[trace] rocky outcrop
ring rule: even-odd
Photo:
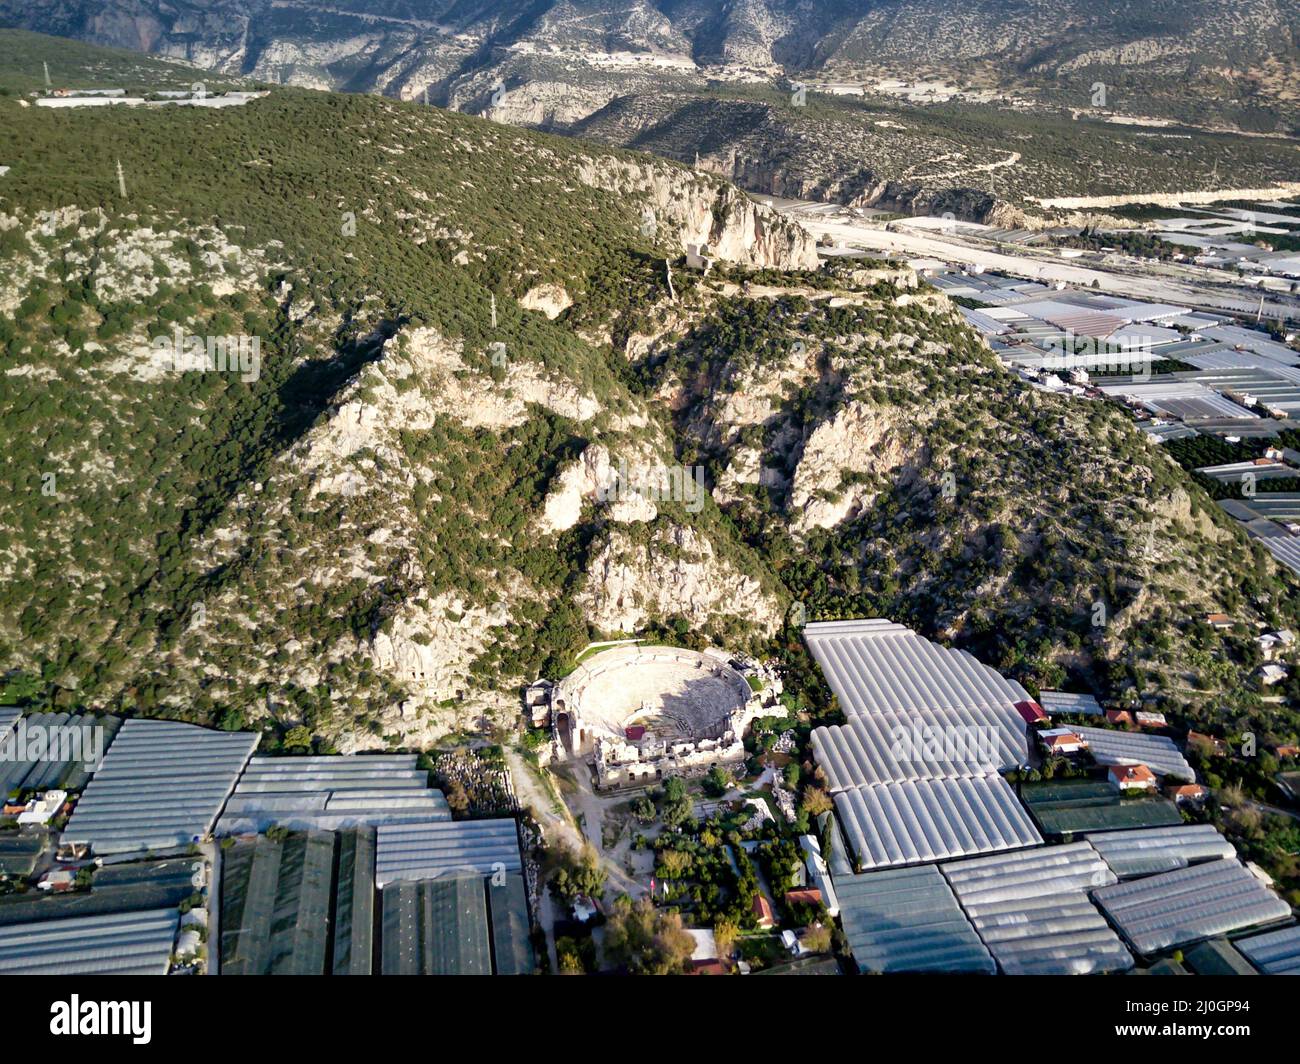
[[[715,499],[720,505],[740,500],[742,489],[755,485],[772,488],[783,489],[787,479],[781,469],[764,464],[763,452],[759,448],[741,446],[732,451],[728,464],[719,476],[713,492]]]
[[[814,237],[801,226],[756,203],[733,186],[678,167],[652,162],[636,163],[605,159],[584,161],[579,168],[579,178],[591,186],[626,195],[642,202],[642,218],[648,234],[672,241],[684,250],[687,244],[707,245],[714,257],[741,265],[785,269],[816,269],[819,264]]]
[[[769,635],[778,629],[782,617],[780,601],[755,579],[739,572],[732,564],[718,557],[710,541],[693,528],[667,523],[656,527],[649,541],[633,540],[623,528],[611,527],[593,552],[587,571],[587,581],[578,599],[593,626],[605,632],[635,632],[653,620],[680,616],[696,627],[704,628],[714,617],[736,617]]]
[[[531,288],[518,301],[522,309],[540,311],[553,320],[572,304],[573,300],[564,287],[558,284],[543,284]]]
[[[1035,200],[1041,207],[1071,210],[1118,207],[1134,204],[1149,204],[1168,207],[1176,207],[1186,204],[1208,204],[1225,200],[1261,200],[1282,198],[1300,192],[1300,182],[1280,182],[1271,187],[1243,189],[1223,189],[1219,190],[1076,197],[1047,198]]]
[[[531,81],[505,91],[497,90],[491,97],[493,102],[483,113],[492,120],[512,125],[540,128],[562,128],[580,121],[607,104],[616,88],[602,88],[593,91],[587,87],[566,82]],[[458,109],[474,112],[474,94],[467,94],[458,88],[451,101]],[[500,84],[490,79],[479,78],[479,82],[488,81],[489,85]]]
[[[435,329],[420,327],[400,334],[397,341],[406,358],[396,360],[389,374],[398,380],[412,375],[425,386],[421,389],[402,391],[413,417],[417,410],[426,414],[443,413],[470,427],[500,429],[521,425],[528,419],[528,403],[538,404],[558,415],[580,422],[590,421],[600,410],[599,402],[567,380],[547,373],[536,363],[513,357],[508,348],[501,352],[504,377],[498,382],[480,374],[467,372],[460,343],[451,343]]]
[[[810,171],[798,157],[792,159],[778,140],[772,147],[773,156],[731,153],[721,158],[711,158],[705,161],[706,167],[751,192],[786,198],[807,200],[891,211],[914,216],[952,214],[955,219],[1016,228],[1024,224],[1024,216],[1007,201],[977,188],[941,187],[932,182],[889,180],[864,167],[853,171]]]
[[[565,468],[555,479],[545,500],[539,526],[543,532],[561,532],[573,527],[580,521],[584,504],[595,501],[603,505],[601,516],[616,522],[645,522],[654,520],[659,511],[652,500],[636,490],[619,488],[619,459],[612,458],[609,450],[602,444],[587,448],[577,460]],[[638,454],[635,461],[643,466],[648,462],[646,454]]]
[[[355,648],[368,656],[375,667],[408,690],[421,701],[438,702],[452,698],[469,686],[468,665],[494,636],[493,630],[510,622],[510,613],[504,602],[491,607],[468,607],[460,596],[448,593],[431,599],[408,601],[397,615],[368,639],[359,642]]]
[[[906,431],[886,412],[856,401],[844,406],[834,417],[818,425],[809,437],[794,473],[790,503],[791,525],[800,532],[815,528],[830,528],[870,507],[881,487],[891,485],[900,469],[913,457],[913,446]]]
[[[734,149],[719,156],[708,156],[701,159],[704,167],[752,192],[785,198],[839,203],[846,206],[870,206],[875,204],[887,190],[888,183],[867,167],[851,172],[826,173],[791,164],[788,153],[770,154],[750,147],[745,155]]]
[[[949,188],[935,188],[910,182],[888,182],[882,191],[873,199],[856,205],[892,210],[915,216],[930,215],[941,217],[949,215],[956,219],[1001,227],[1018,228],[1027,224],[1024,214],[1005,200],[980,189],[955,187]]]

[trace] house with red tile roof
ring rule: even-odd
[[[1088,748],[1088,742],[1070,728],[1058,728],[1039,732],[1038,737],[1044,748],[1050,754],[1057,754],[1066,756],[1082,752]]]
[[[1201,784],[1189,784],[1183,783],[1167,785],[1164,792],[1166,796],[1180,805],[1185,804],[1194,805],[1203,802],[1210,794],[1209,788]]]
[[[824,903],[820,889],[814,888],[788,890],[784,898],[787,905],[797,905],[801,904],[812,905],[820,905]]]
[[[1147,766],[1139,764],[1135,765],[1121,765],[1111,766],[1108,770],[1108,777],[1112,787],[1122,792],[1141,791],[1154,791],[1157,786],[1157,778]]]

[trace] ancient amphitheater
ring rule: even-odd
[[[562,756],[593,755],[599,783],[603,786],[691,771],[743,757],[742,735],[750,720],[762,709],[762,700],[752,691],[747,680],[719,650],[702,652],[664,646],[620,646],[598,653],[552,688],[550,705],[557,752]]]

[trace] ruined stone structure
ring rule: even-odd
[[[550,689],[550,710],[555,756],[584,758],[595,766],[597,786],[604,788],[653,781],[675,775],[698,775],[719,764],[734,764],[744,760],[743,734],[756,716],[786,714],[778,699],[781,683],[772,676],[758,693],[752,689],[746,674],[759,675],[759,667],[736,662],[720,651],[701,652],[664,646],[622,646],[602,652]]]

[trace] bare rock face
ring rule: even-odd
[[[886,483],[912,456],[912,448],[905,432],[880,410],[859,402],[850,402],[831,419],[818,425],[809,438],[794,474],[791,501],[793,525],[800,531],[831,527],[871,505],[878,491],[877,482]],[[865,483],[854,480],[854,474],[865,476]]]
[[[609,474],[609,455],[605,447],[588,447],[576,462],[569,465],[555,478],[545,500],[539,524],[544,532],[559,532],[568,530],[579,522],[584,501],[596,492],[600,485],[607,481]]]
[[[668,523],[656,529],[648,543],[632,539],[624,529],[611,528],[603,545],[595,551],[587,573],[587,586],[578,598],[593,626],[608,632],[635,632],[657,617],[680,615],[701,628],[716,616],[735,616],[771,635],[781,624],[781,606],[776,596],[764,590],[758,581],[743,574],[725,560],[718,558],[711,543],[692,528]]]
[[[504,382],[498,383],[480,375],[467,376],[459,344],[452,343],[432,328],[416,328],[403,335],[402,343],[409,362],[409,369],[396,371],[413,373],[424,386],[413,394],[421,397],[416,401],[432,412],[448,414],[470,427],[503,429],[523,424],[528,418],[527,403],[536,403],[559,415],[581,422],[587,422],[601,410],[598,401],[566,380],[549,375],[534,363],[511,358],[507,350]]]
[[[469,607],[456,595],[449,593],[435,597],[408,601],[390,623],[362,642],[357,648],[368,655],[376,668],[409,690],[418,701],[439,702],[455,697],[457,692],[469,687],[468,666],[483,645],[494,637],[493,629],[509,622],[510,614],[505,602],[489,607]]]
[[[218,0],[206,6],[215,10],[197,10],[199,5],[178,5],[141,2],[94,5],[95,11],[87,14],[77,35],[98,43],[146,52],[186,61],[198,68],[219,69],[234,72],[240,71],[247,56],[250,31],[259,11],[235,0]],[[34,28],[56,33],[42,26]]]
[[[852,270],[849,275],[850,280],[855,284],[866,287],[881,283],[890,284],[903,289],[916,289],[919,284],[918,274],[909,267],[875,267]]]
[[[1088,210],[1120,207],[1136,203],[1167,207],[1208,204],[1224,200],[1249,199],[1275,199],[1288,197],[1300,192],[1300,181],[1278,181],[1272,186],[1261,188],[1240,188],[1173,192],[1085,196],[1035,199],[1044,208],[1067,210]]]
[[[869,201],[864,201],[862,205],[895,210],[912,215],[927,215],[944,216],[950,214],[955,218],[996,226],[1021,227],[1027,223],[1024,213],[1005,200],[982,189],[966,187],[932,187],[926,183],[913,181],[890,181]]]
[[[801,226],[756,203],[734,187],[666,164],[602,160],[585,162],[579,169],[579,178],[589,185],[622,194],[646,198],[645,221],[663,235],[667,234],[684,249],[687,244],[706,245],[715,257],[734,263],[762,268],[816,270],[819,264],[814,237]]]
[[[493,102],[483,113],[494,121],[512,125],[540,128],[563,127],[582,120],[608,103],[611,92],[598,88],[594,90],[566,82],[530,81],[524,85],[493,93]],[[496,78],[494,74],[487,78],[477,78],[463,89],[459,87],[451,95],[452,103],[459,109],[473,112],[475,100],[483,94],[483,82],[490,86]],[[465,89],[477,90],[471,95]]]
[[[733,186],[726,186],[722,191],[712,217],[705,243],[722,259],[757,266],[776,266],[780,268],[816,270],[819,266],[814,237],[800,229],[792,229],[785,221],[768,208],[756,204]]]
[[[1153,508],[1153,519],[1157,526],[1172,529],[1183,535],[1192,535],[1205,538],[1214,544],[1232,540],[1234,530],[1216,523],[1210,511],[1193,508],[1191,496],[1181,488],[1157,501]]]
[[[573,300],[564,287],[558,284],[544,284],[533,287],[518,300],[519,304],[523,309],[540,311],[546,315],[548,319],[555,319],[572,304]]]
[[[626,454],[615,457],[603,444],[586,448],[578,460],[568,466],[557,476],[545,501],[539,524],[543,532],[563,532],[579,523],[584,503],[594,501],[603,505],[602,516],[612,521],[622,523],[654,521],[659,510],[652,499],[634,489],[624,489],[620,484],[620,471],[625,465],[640,469],[655,467],[655,458],[647,449],[639,449],[630,457]]]
[[[293,550],[265,555],[261,579],[291,602],[307,601],[321,589],[394,584],[385,618],[371,631],[316,639],[310,631],[300,635],[301,658],[319,667],[364,663],[385,688],[364,693],[372,724],[413,743],[430,741],[444,731],[513,710],[513,700],[471,678],[472,663],[512,620],[511,608],[535,593],[516,572],[495,573],[496,602],[474,602],[460,591],[430,592],[431,576],[412,546],[419,538],[422,516],[412,501],[412,489],[435,478],[438,468],[409,458],[401,439],[403,432],[426,430],[444,415],[474,429],[509,429],[529,417],[529,403],[537,403],[580,422],[594,417],[600,406],[579,388],[531,363],[511,364],[503,382],[465,367],[461,346],[431,329],[409,329],[386,342],[381,356],[363,368],[339,394],[337,403],[279,461],[267,483],[240,497],[214,533],[213,556],[228,558],[243,545],[273,537],[290,521],[291,499],[307,508],[336,505],[331,496],[347,498],[345,516],[328,545],[300,533]],[[204,605],[212,620],[244,626],[257,653],[270,662],[278,645],[276,631],[245,615],[239,603],[210,601]],[[322,682],[321,674],[302,672],[295,681],[310,687]],[[405,692],[399,701],[380,702],[394,690]],[[196,637],[193,648],[201,655],[208,645]]]
[[[713,492],[715,500],[722,504],[738,500],[742,494],[741,488],[755,485],[779,489],[783,485],[784,479],[781,470],[763,464],[763,453],[759,448],[740,446],[731,453],[729,462],[718,479]]]

